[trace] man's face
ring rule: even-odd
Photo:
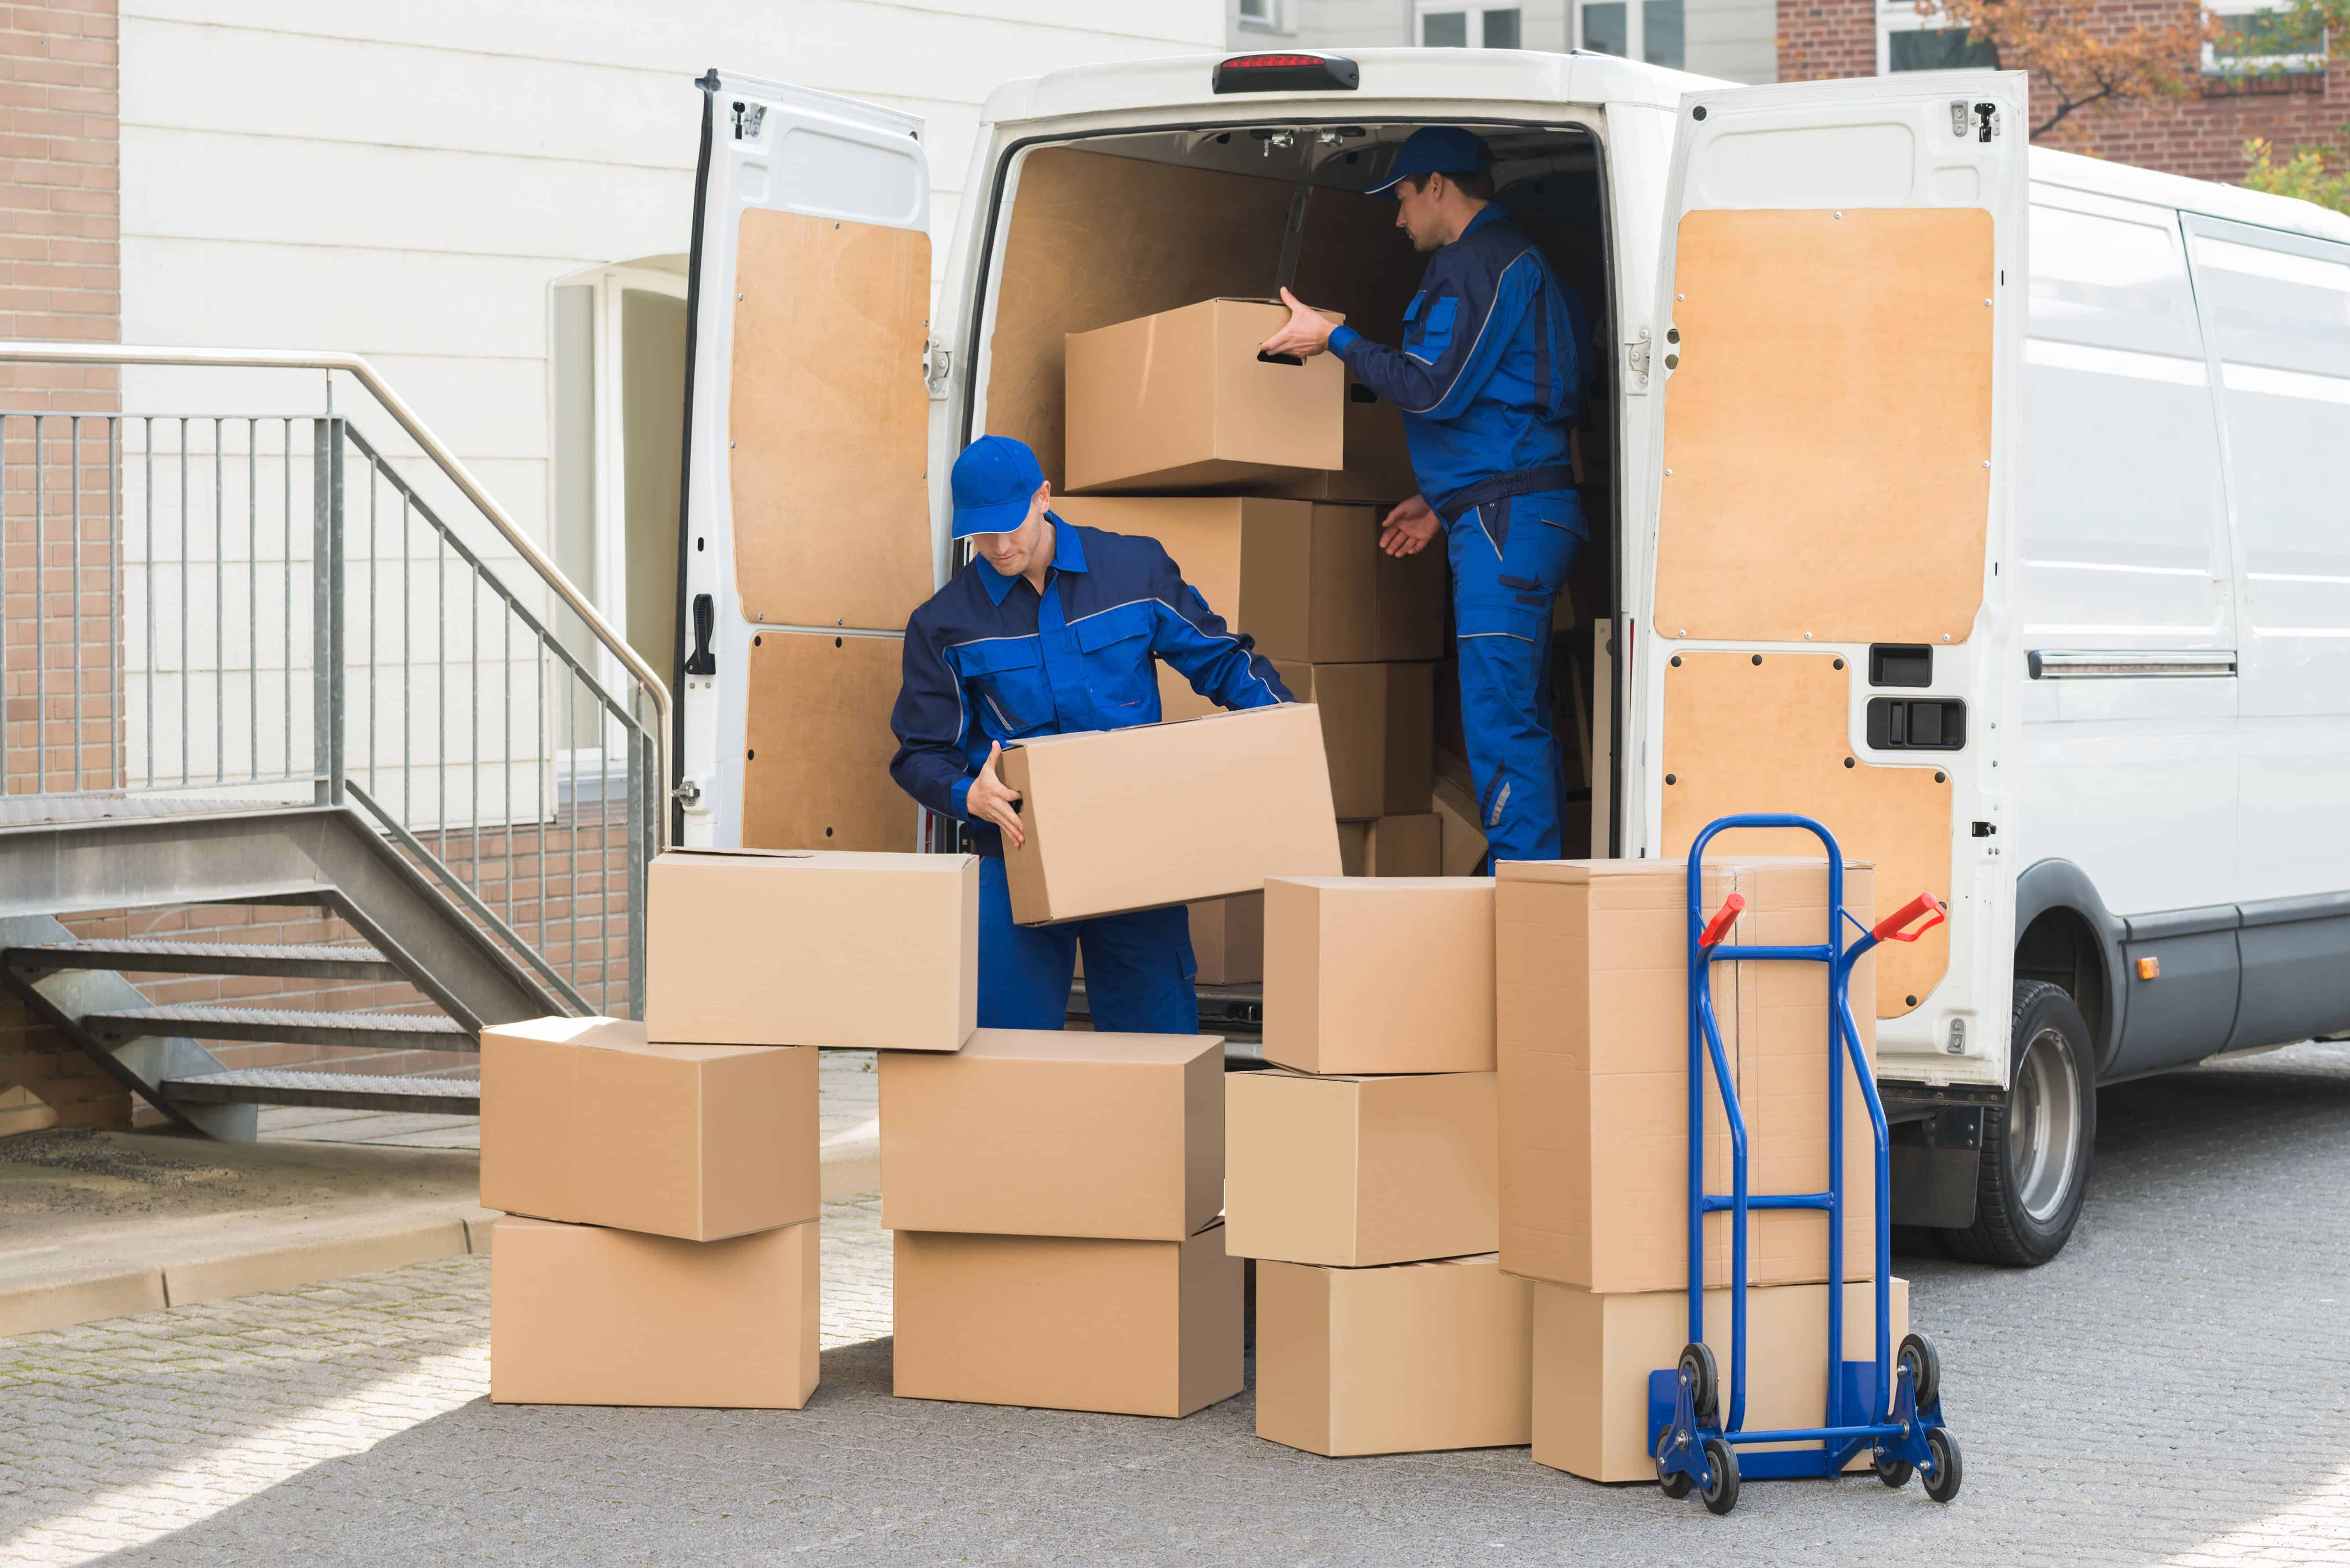
[[[1414,180],[1407,178],[1395,187],[1399,210],[1397,226],[1406,231],[1416,252],[1425,254],[1438,250],[1453,238],[1438,210],[1438,192],[1442,175],[1430,175]]]
[[[1033,567],[1044,544],[1045,518],[1049,503],[1050,487],[1048,483],[1035,493],[1028,515],[1017,529],[1003,533],[971,535],[974,551],[1000,574],[1007,577],[1023,576]]]

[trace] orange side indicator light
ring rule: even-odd
[[[2137,959],[2137,978],[2142,981],[2153,981],[2160,976],[2160,961],[2158,957],[2147,956]]]

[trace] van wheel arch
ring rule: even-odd
[[[2031,979],[2054,984],[2072,998],[2088,1029],[2091,1064],[2100,1073],[2113,1064],[2120,1043],[2126,991],[2119,982],[2123,961],[2121,920],[2110,914],[2087,874],[2071,862],[2048,858],[2028,867],[2018,878],[2014,921],[2014,980],[2019,983]]]

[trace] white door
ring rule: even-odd
[[[680,710],[683,844],[896,850],[914,848],[919,812],[886,774],[903,627],[937,579],[925,475],[930,406],[924,367],[930,292],[929,174],[920,119],[851,99],[714,72],[707,78],[688,364],[689,438],[680,638],[686,659]]]
[[[2011,599],[2017,461],[2015,418],[2025,308],[2025,78],[2018,73],[1924,74],[1693,93],[1681,101],[1660,252],[1662,406],[1650,461],[1656,504],[1645,541],[1648,616],[1630,635],[1635,698],[1626,843],[1681,856],[1710,821],[1739,812],[1798,812],[1827,825],[1847,859],[1873,861],[1879,916],[1928,891],[1949,902],[1951,920],[1915,944],[1880,948],[1873,1002],[1885,1076],[2004,1083],[2013,876],[2007,856],[2022,656]],[[1816,840],[1794,832],[1732,836],[1719,848],[1816,853]]]

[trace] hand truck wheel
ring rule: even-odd
[[[1695,1485],[1692,1478],[1686,1470],[1666,1471],[1663,1459],[1659,1458],[1657,1462],[1659,1485],[1667,1498],[1676,1500],[1685,1498]],[[1653,1448],[1660,1450],[1671,1428],[1668,1427],[1659,1429]]]
[[[1906,1486],[1914,1474],[1914,1466],[1909,1460],[1887,1457],[1879,1457],[1874,1459],[1874,1471],[1877,1479],[1887,1488],[1898,1490]]]
[[[1963,1478],[1963,1463],[1958,1441],[1947,1428],[1936,1428],[1927,1431],[1926,1438],[1931,1460],[1931,1473],[1924,1481],[1924,1490],[1930,1499],[1939,1503],[1948,1503],[1958,1495]]]
[[[1930,1339],[1921,1333],[1911,1333],[1902,1340],[1898,1353],[1898,1366],[1910,1371],[1914,1399],[1920,1408],[1932,1405],[1938,1397],[1940,1370],[1938,1352]]]
[[[1693,1411],[1698,1419],[1704,1424],[1712,1422],[1717,1413],[1719,1379],[1715,1358],[1708,1346],[1701,1342],[1687,1345],[1680,1355],[1678,1370],[1682,1380],[1689,1386]]]
[[[1736,1507],[1740,1490],[1740,1473],[1734,1452],[1725,1441],[1716,1437],[1704,1439],[1703,1451],[1709,1472],[1708,1484],[1701,1489],[1700,1495],[1705,1505],[1714,1515],[1727,1515]]]

